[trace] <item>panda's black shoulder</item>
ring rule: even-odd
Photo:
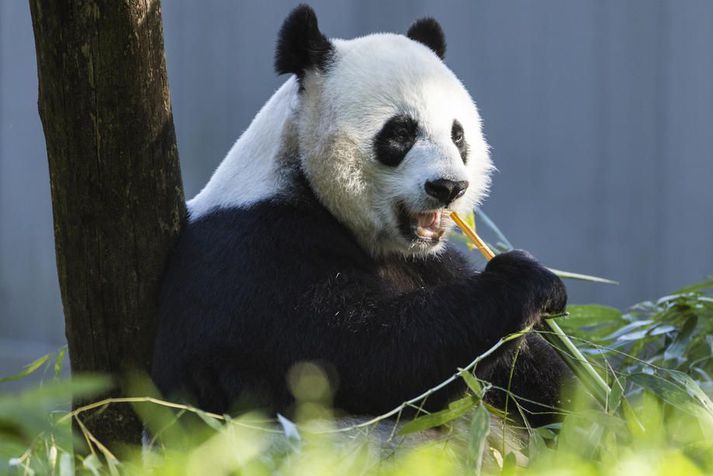
[[[211,262],[225,269],[227,263],[247,265],[253,258],[266,265],[264,257],[271,256],[273,261],[279,259],[282,253],[299,256],[299,252],[311,252],[324,251],[329,248],[340,248],[344,249],[344,245],[351,242],[346,231],[337,226],[333,219],[317,210],[283,201],[268,200],[246,207],[236,207],[217,209],[189,222],[182,233],[174,255],[178,259],[198,259],[206,265]],[[283,265],[289,264],[283,261]]]
[[[187,223],[170,258],[163,279],[161,299],[161,315],[190,315],[187,309],[202,313],[228,315],[250,303],[272,300],[272,293],[296,288],[300,285],[337,270],[368,262],[368,258],[348,231],[322,208],[303,201],[266,200],[250,206],[217,209]]]
[[[366,262],[366,257],[346,229],[324,210],[303,201],[267,200],[246,207],[221,208],[189,220],[170,256],[162,280],[158,328],[153,365],[156,383],[162,392],[172,392],[190,366],[199,366],[204,374],[206,366],[217,365],[221,355],[234,355],[235,349],[225,349],[224,346],[247,345],[246,336],[278,322],[290,314],[298,301],[314,283],[345,268]],[[206,355],[213,355],[208,363]]]

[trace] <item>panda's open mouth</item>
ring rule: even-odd
[[[399,227],[402,234],[408,239],[435,243],[440,241],[445,234],[447,228],[448,210],[442,208],[440,209],[417,212],[410,212],[401,204],[398,208],[398,213]]]

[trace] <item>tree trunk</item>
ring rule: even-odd
[[[128,370],[145,371],[149,369],[157,315],[160,280],[165,260],[180,230],[185,214],[185,208],[164,58],[160,4],[159,0],[30,0],[39,75],[39,110],[45,134],[50,173],[57,263],[72,373],[98,372],[114,376],[118,386],[110,394],[122,394],[122,378]],[[141,425],[128,405],[113,405],[102,412],[87,414],[83,420],[90,431],[103,443],[139,442]]]

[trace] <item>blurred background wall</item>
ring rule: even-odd
[[[713,274],[713,3],[709,0],[545,0],[457,1],[313,0],[323,30],[328,36],[348,38],[377,31],[405,32],[415,18],[428,14],[440,20],[448,39],[447,62],[471,92],[481,109],[497,172],[491,196],[483,208],[517,247],[526,248],[551,267],[608,277],[620,281],[620,286],[569,283],[572,302],[598,302],[623,307],[670,291]],[[62,312],[56,276],[48,176],[44,141],[36,106],[37,88],[34,45],[27,1],[0,1],[0,376],[64,344]],[[163,0],[163,9],[168,67],[186,195],[196,194],[255,113],[285,78],[277,78],[271,68],[276,31],[295,1],[233,0]]]

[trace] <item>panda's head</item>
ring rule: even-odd
[[[299,83],[299,96],[293,115],[301,167],[314,193],[336,218],[351,229],[364,248],[375,255],[398,254],[420,257],[443,249],[445,233],[453,224],[446,216],[449,210],[464,212],[471,210],[486,194],[492,167],[476,106],[460,81],[444,63],[445,39],[439,24],[434,19],[422,19],[413,24],[406,35],[374,34],[350,40],[328,39],[320,32],[314,10],[302,4],[287,17],[280,32],[275,63],[277,72],[295,74]]]

